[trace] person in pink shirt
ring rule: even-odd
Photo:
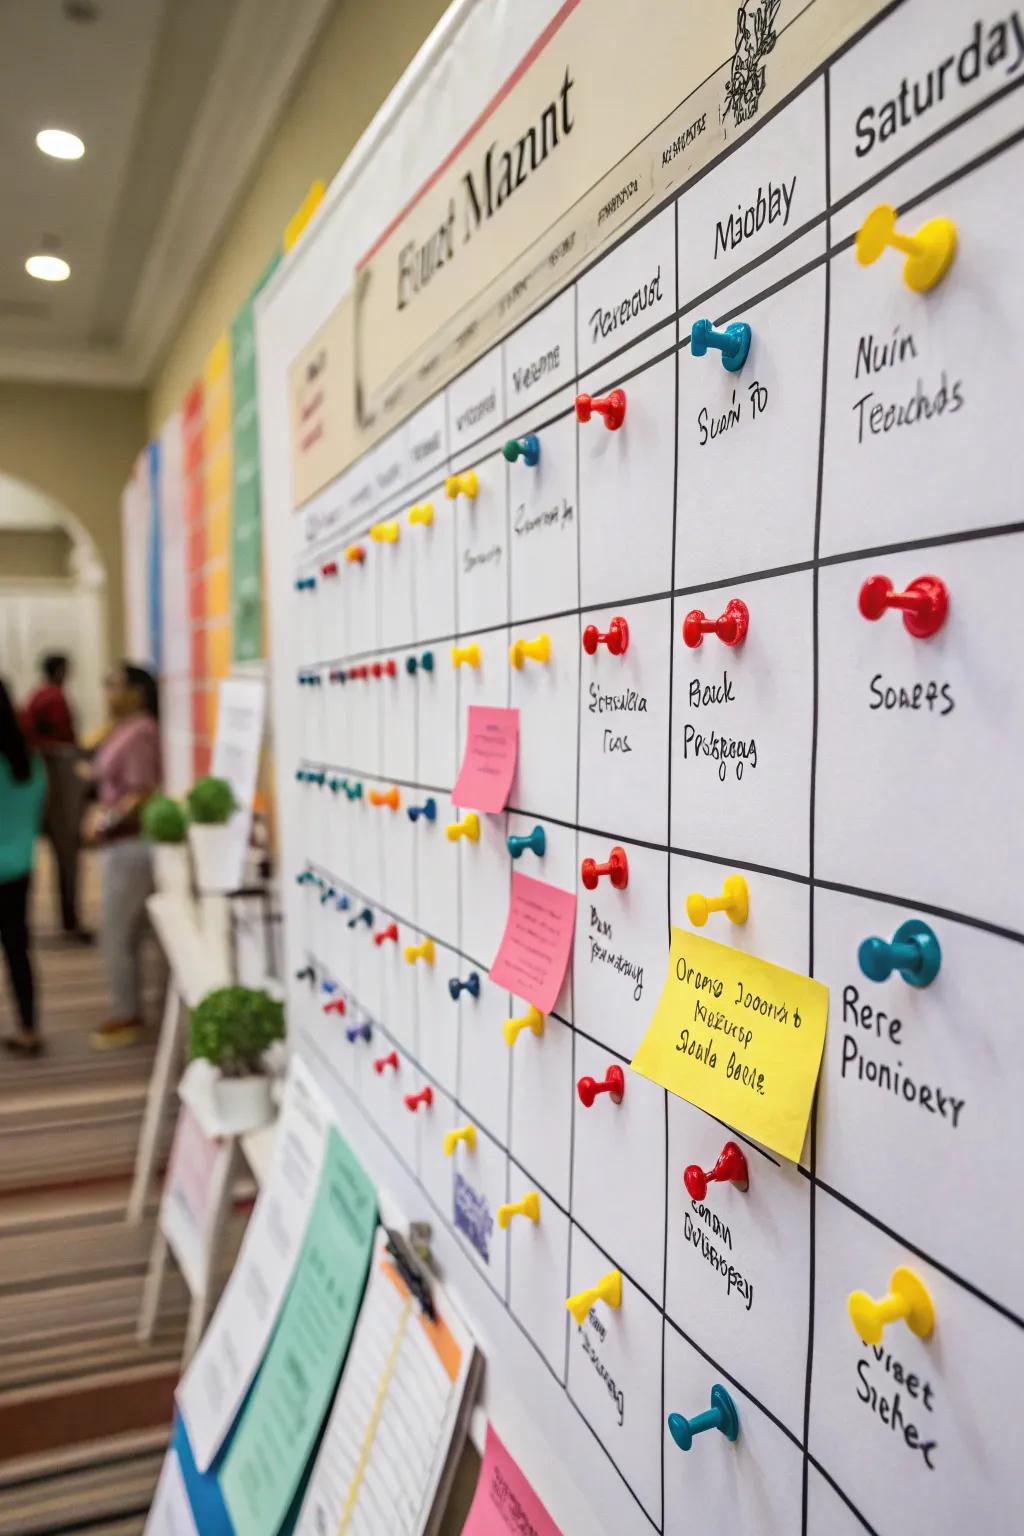
[[[162,776],[157,682],[144,668],[123,661],[109,674],[105,684],[112,727],[95,754],[91,772],[98,800],[87,838],[101,849],[101,941],[112,1002],[112,1016],[92,1034],[95,1049],[119,1048],[134,1043],[142,1033],[142,1014],[139,953],[146,922],[146,901],[153,888],[150,848],[140,832],[140,809],[147,798],[160,787]]]

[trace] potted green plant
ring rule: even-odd
[[[143,806],[140,819],[143,834],[152,844],[154,878],[157,890],[165,895],[188,896],[191,890],[191,879],[187,841],[187,821],[182,807],[169,796],[157,793],[150,796]]]
[[[271,998],[267,992],[234,985],[209,992],[190,1014],[189,1051],[191,1059],[203,1058],[211,1063],[218,1073],[214,1086],[214,1100],[224,1134],[241,1134],[266,1123],[272,1116],[271,1081],[263,1063],[264,1052],[276,1041],[284,1038],[284,1004]]]
[[[185,797],[189,821],[188,833],[194,861],[197,884],[201,892],[221,892],[232,889],[237,883],[237,871],[232,870],[231,857],[234,839],[229,820],[238,807],[231,785],[224,779],[212,776],[198,779]]]

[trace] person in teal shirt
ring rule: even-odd
[[[34,979],[31,960],[28,918],[28,897],[37,837],[41,828],[46,794],[45,770],[41,759],[30,751],[6,687],[0,679],[0,936],[20,1024],[14,1036],[3,1040],[7,1049],[19,1055],[37,1055],[41,1049],[35,1014]]]

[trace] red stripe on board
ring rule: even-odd
[[[565,0],[558,11],[476,119],[436,169],[387,226],[370,249],[356,264],[357,271],[368,263],[412,210],[434,185],[482,127],[544,49],[571,13],[579,4],[581,0]]]

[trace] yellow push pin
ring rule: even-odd
[[[694,891],[688,895],[686,901],[687,916],[694,926],[704,927],[711,912],[723,911],[733,924],[741,925],[747,920],[749,909],[749,891],[744,877],[735,874],[726,877],[723,883],[722,895],[718,897],[708,897]]]
[[[917,293],[929,291],[944,277],[956,254],[957,232],[954,222],[944,218],[928,220],[914,235],[899,234],[896,229],[897,212],[891,205],[883,204],[872,209],[856,234],[855,249],[858,262],[864,266],[873,264],[889,245],[907,255],[902,274],[908,288]]]
[[[480,665],[481,657],[481,651],[478,643],[474,642],[464,646],[452,646],[451,655],[453,667],[457,668],[465,663],[475,668]]]
[[[433,940],[428,937],[418,944],[406,946],[404,952],[406,964],[413,965],[420,959],[433,966],[435,959],[435,948]]]
[[[605,1274],[596,1286],[580,1292],[566,1299],[566,1306],[578,1324],[582,1326],[593,1304],[598,1301],[602,1301],[609,1307],[617,1308],[621,1305],[622,1291],[622,1273],[616,1269]]]
[[[496,1220],[499,1227],[503,1230],[507,1229],[513,1217],[517,1215],[523,1215],[536,1225],[540,1218],[540,1197],[538,1191],[530,1191],[517,1202],[502,1204],[496,1210]]]
[[[395,543],[399,540],[400,523],[396,520],[374,524],[369,528],[370,539],[378,543]]]
[[[446,828],[447,839],[451,842],[455,842],[464,837],[475,843],[480,840],[480,823],[479,816],[474,812],[469,812],[462,820],[448,824]]]
[[[529,1005],[527,1012],[521,1016],[506,1019],[503,1024],[502,1029],[505,1041],[510,1048],[514,1046],[521,1032],[527,1028],[538,1038],[542,1036],[544,1031],[545,1017],[535,1006]]]
[[[470,1123],[458,1128],[454,1129],[446,1133],[443,1140],[443,1149],[446,1156],[451,1157],[459,1143],[463,1142],[469,1151],[475,1150],[477,1138],[476,1127]]]
[[[434,514],[434,508],[432,503],[427,502],[412,506],[407,513],[407,520],[410,525],[417,525],[428,526],[432,525]]]
[[[511,663],[517,669],[521,669],[526,658],[545,663],[549,660],[551,651],[551,644],[549,635],[544,631],[534,640],[517,639],[511,644],[509,654]]]
[[[448,499],[454,500],[461,494],[472,500],[476,498],[479,488],[478,478],[475,471],[471,470],[460,474],[455,474],[447,477],[445,484],[445,492]]]
[[[917,1275],[907,1268],[900,1266],[891,1273],[889,1294],[877,1301],[861,1290],[851,1293],[848,1300],[849,1315],[859,1337],[868,1345],[881,1344],[885,1324],[903,1318],[912,1332],[920,1338],[928,1338],[933,1331],[935,1322],[934,1304],[928,1291]]]

